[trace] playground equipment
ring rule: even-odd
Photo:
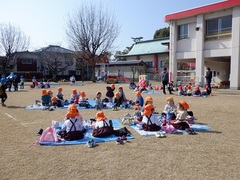
[[[108,73],[107,75],[107,79],[106,80],[107,84],[113,84],[118,82],[118,74],[114,73]]]

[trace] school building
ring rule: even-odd
[[[177,66],[179,62],[191,63],[195,63],[195,83],[202,85],[205,83],[205,76],[207,67],[210,67],[213,72],[213,83],[224,83],[229,84],[230,89],[240,89],[240,0],[227,0],[215,3],[166,15],[164,18],[165,22],[169,23],[170,29],[169,56],[169,70],[173,82],[177,77]]]

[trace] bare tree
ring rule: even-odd
[[[86,5],[86,4],[82,6],[74,13],[68,18],[67,25],[66,33],[69,41],[70,46],[77,52],[79,52],[78,57],[84,61],[87,65],[91,66],[93,71],[92,76],[93,83],[95,81],[95,67],[97,63],[101,63],[107,59],[111,51],[112,45],[119,33],[119,27],[116,20],[114,15],[110,13],[105,9],[103,8],[102,4],[96,5],[90,4]]]
[[[42,68],[43,71],[45,69],[43,68],[48,68],[50,73],[52,76],[52,80],[55,81],[57,80],[57,75],[62,72],[63,72],[71,67],[74,63],[73,58],[74,60],[74,56],[73,52],[71,53],[67,53],[56,51],[51,51],[43,50],[37,53],[39,55]]]
[[[0,55],[3,55],[4,57],[0,63],[0,73],[1,73],[6,75],[7,71],[6,73],[7,70],[11,71],[15,66],[17,62],[16,59],[18,58],[14,58],[14,53],[20,51],[24,51],[28,49],[30,42],[30,38],[25,35],[21,30],[19,27],[16,27],[12,25],[10,23],[8,24],[1,24],[0,27]]]

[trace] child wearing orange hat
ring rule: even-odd
[[[80,97],[79,95],[79,99],[78,103],[83,102],[88,100],[87,96],[86,98],[86,93],[83,91],[79,93]]]
[[[115,92],[114,104],[113,109],[114,111],[118,110],[117,107],[120,107],[121,103],[120,99],[120,95],[118,91],[116,94]]]
[[[103,137],[113,134],[114,130],[113,129],[112,122],[111,120],[107,120],[107,118],[105,116],[103,111],[98,111],[95,116],[95,120],[96,120],[94,127],[93,134],[91,134],[95,137]]]
[[[116,85],[112,84],[111,85],[106,87],[107,90],[106,94],[107,99],[108,97],[108,102],[112,103],[113,101],[114,94],[115,86]]]
[[[58,91],[56,95],[58,99],[63,100],[64,100],[62,92],[62,88],[60,87],[58,87]]]
[[[42,100],[42,105],[45,106],[50,106],[51,100],[51,98],[49,94],[48,94],[46,89],[43,89],[42,91],[41,102]]]
[[[171,123],[174,127],[175,128],[181,130],[185,130],[190,134],[195,134],[195,132],[191,129],[189,125],[186,121],[187,115],[188,117],[188,113],[187,111],[189,108],[189,106],[187,102],[182,100],[178,102],[178,106],[177,110],[178,109],[176,117],[176,120],[172,123]]]
[[[140,91],[137,91],[136,94],[137,98],[134,105],[134,109],[136,110],[140,110],[141,108],[141,106],[142,108],[144,104],[144,100],[142,96]]]
[[[70,99],[70,103],[72,104],[73,103],[77,104],[79,99],[79,94],[78,94],[76,89],[73,89],[72,92]]]
[[[83,121],[83,117],[79,114],[77,107],[75,104],[71,104],[68,108],[68,111],[66,115],[65,116],[64,120],[65,120],[61,128],[61,130],[59,133],[62,135],[60,136],[66,140],[75,140],[82,139],[84,136],[84,134],[83,134],[86,130],[82,128]]]
[[[54,96],[54,97],[51,98],[51,102],[53,106],[59,107],[63,107],[64,105],[64,101],[61,100]]]
[[[142,126],[143,130],[148,131],[159,131],[161,128],[161,124],[157,117],[153,114],[154,112],[154,106],[151,104],[149,104],[144,107],[144,112],[142,122],[143,123]]]

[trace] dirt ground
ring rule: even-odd
[[[25,110],[24,107],[33,104],[36,99],[40,99],[41,95],[41,89],[30,89],[28,84],[23,91],[12,92],[8,92],[7,107],[0,107],[1,124],[0,128],[1,136],[0,153],[0,179],[85,179],[104,179],[128,180],[169,179],[190,180],[194,179],[201,180],[240,180],[240,152],[239,123],[240,91],[223,90],[213,89],[213,96],[207,98],[185,97],[173,96],[176,104],[179,100],[186,100],[189,104],[197,121],[208,125],[212,127],[212,131],[208,132],[200,132],[196,135],[189,135],[187,134],[177,135],[169,134],[166,138],[146,137],[141,136],[129,126],[126,126],[135,138],[131,140],[123,145],[116,145],[115,141],[103,143],[98,143],[98,146],[94,148],[89,148],[85,145],[57,146],[47,146],[33,145],[40,137],[35,135],[39,128],[45,128],[51,125],[52,120],[62,121],[65,115],[67,110],[45,111],[47,110]],[[68,100],[74,87],[79,91],[85,91],[89,99],[93,99],[97,91],[101,91],[104,98],[106,91],[106,83],[100,83],[84,82],[84,86],[71,86],[67,83],[59,84],[63,89],[64,98]],[[162,111],[169,95],[157,94],[152,94],[154,101],[154,105],[159,113]],[[105,114],[108,119],[117,119],[128,113],[133,114],[134,110],[127,110],[121,109],[120,111],[104,110]],[[135,99],[135,93],[128,88],[128,84],[116,84],[116,87],[123,86],[128,99]],[[80,112],[86,120],[95,116],[96,110],[80,110]],[[56,95],[57,87],[50,88]],[[158,83],[153,81],[153,85],[161,85]],[[143,94],[144,99],[148,94]]]

